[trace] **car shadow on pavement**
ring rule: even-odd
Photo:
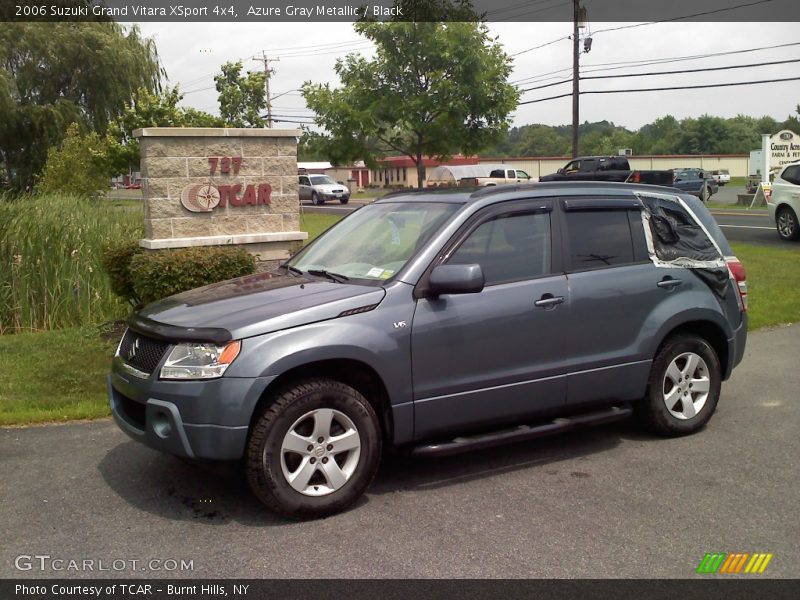
[[[249,489],[240,464],[184,460],[152,450],[129,440],[111,449],[97,467],[109,487],[121,498],[137,509],[171,520],[191,520],[208,525],[222,525],[232,522],[255,527],[290,525],[294,523],[273,514],[258,501]],[[558,473],[561,463],[612,450],[623,440],[654,440],[640,432],[633,419],[530,441],[511,444],[449,457],[420,459],[399,455],[385,455],[376,480],[351,510],[363,510],[369,503],[370,496],[409,491],[424,492],[519,471],[528,471],[533,478]],[[588,476],[571,465],[566,469],[575,477]]]
[[[378,475],[368,493],[375,494],[390,493],[407,490],[422,491],[431,490],[519,471],[529,471],[532,477],[556,474],[562,462],[583,458],[611,450],[617,447],[621,439],[653,439],[640,432],[632,418],[622,422],[587,428],[537,439],[498,446],[447,457],[418,459],[397,455],[385,457]]]
[[[287,525],[291,523],[272,513],[263,506],[250,491],[239,463],[220,463],[185,460],[152,450],[133,441],[127,441],[112,448],[98,465],[98,469],[105,482],[118,496],[137,509],[171,520],[191,520],[208,525],[223,525],[232,521],[253,526]]]

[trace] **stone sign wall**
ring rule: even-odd
[[[278,261],[288,257],[292,248],[308,234],[300,231],[297,165],[297,130],[205,128],[145,128],[133,132],[140,142],[145,218],[145,238],[139,242],[144,248],[153,249],[240,244],[262,261]]]

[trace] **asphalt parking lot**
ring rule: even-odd
[[[346,513],[316,522],[286,522],[263,510],[240,479],[230,472],[200,467],[154,452],[130,440],[110,421],[0,430],[0,524],[0,577],[85,577],[99,574],[15,569],[15,558],[21,555],[46,555],[67,560],[139,561],[136,566],[98,575],[221,578],[456,577],[495,578],[693,577],[706,552],[769,552],[775,554],[763,577],[796,577],[800,566],[800,500],[797,483],[800,478],[800,414],[798,410],[800,325],[751,334],[744,362],[724,386],[718,411],[704,432],[683,439],[661,439],[642,433],[632,420],[556,437],[443,459],[427,460],[388,458],[367,496]],[[140,565],[149,560],[193,560],[193,571],[142,571]]]

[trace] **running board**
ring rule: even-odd
[[[411,449],[410,455],[415,457],[446,456],[479,449],[492,447],[508,443],[533,439],[567,431],[585,426],[601,424],[624,419],[631,415],[633,411],[630,407],[619,407],[615,406],[599,411],[575,415],[563,418],[556,418],[549,422],[535,425],[521,425],[514,428],[467,437],[459,437],[449,441],[438,443],[417,446]]]

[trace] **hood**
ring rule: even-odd
[[[225,281],[172,296],[144,307],[129,320],[129,324],[143,333],[166,339],[224,342],[233,339],[244,338],[338,317],[342,312],[378,304],[386,294],[383,288],[369,286],[338,283],[311,277],[287,275],[269,272]]]
[[[346,186],[338,184],[315,184],[311,187],[316,190],[325,193],[344,192],[348,192],[348,188]]]

